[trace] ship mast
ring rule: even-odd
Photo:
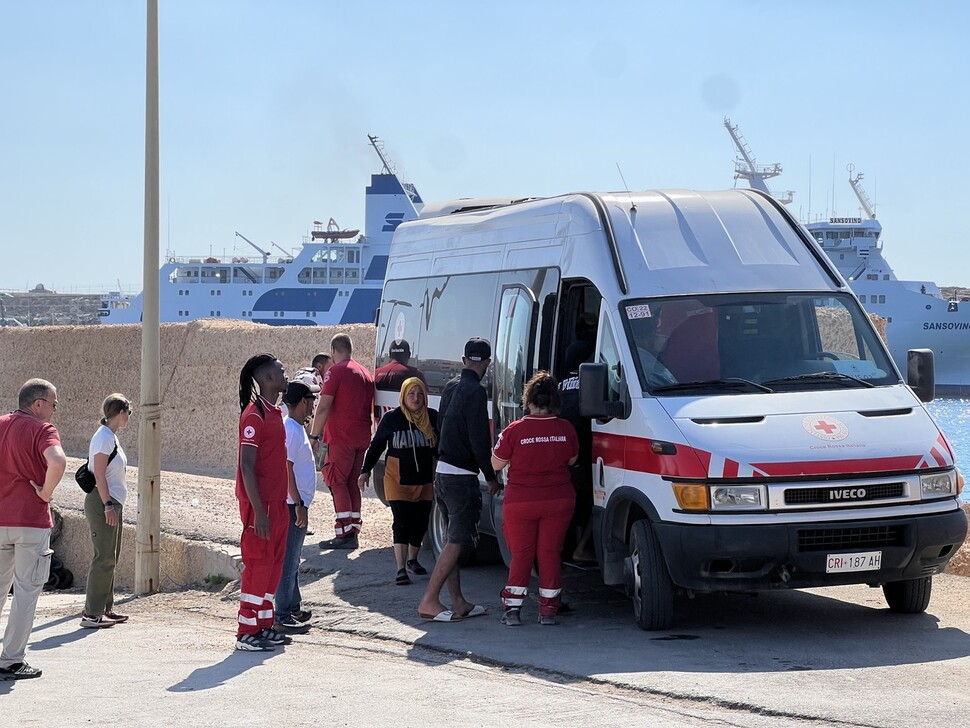
[[[392,175],[396,174],[385,156],[383,151],[384,145],[376,135],[367,135],[368,139],[378,155],[383,165],[383,174]]]
[[[864,211],[869,219],[876,219],[876,216],[873,204],[862,186],[861,182],[864,176],[863,173],[858,173],[853,179],[852,174],[855,168],[852,163],[846,166],[849,173],[849,183],[856,195]]]
[[[773,195],[764,180],[778,176],[783,172],[780,162],[769,165],[757,165],[755,156],[741,134],[738,125],[732,125],[731,120],[725,116],[724,125],[731,136],[737,151],[735,171],[735,179],[745,179],[751,188],[761,191],[774,197],[782,204],[790,204],[793,200],[793,191],[787,191],[782,195]]]

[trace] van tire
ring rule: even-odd
[[[922,613],[927,609],[931,597],[932,585],[932,577],[922,577],[917,579],[889,582],[883,585],[884,595],[891,611],[904,614],[917,614]]]
[[[673,622],[673,604],[674,588],[657,539],[648,520],[639,520],[633,524],[630,542],[630,555],[633,572],[632,594],[635,621],[642,630],[662,630],[670,628]]]
[[[464,548],[459,559],[459,566],[464,567],[475,565],[490,565],[502,563],[502,553],[497,538],[487,534],[480,534],[478,547],[474,548]],[[434,499],[425,542],[436,561],[447,541],[447,523],[436,499]]]

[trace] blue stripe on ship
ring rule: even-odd
[[[311,288],[277,288],[262,294],[253,305],[252,311],[318,311],[323,312],[330,311],[337,294],[337,289],[331,288],[309,287]]]
[[[385,277],[387,264],[389,255],[375,255],[372,259],[364,278],[366,280],[383,281]]]
[[[379,306],[382,292],[378,287],[373,289],[358,289],[353,292],[342,317],[340,324],[361,323],[375,323],[376,311]]]
[[[308,319],[282,319],[278,318],[272,319],[260,319],[254,318],[250,319],[255,323],[266,324],[276,326],[316,326],[318,322]]]

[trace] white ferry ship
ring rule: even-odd
[[[160,321],[165,322],[184,322],[202,318],[242,319],[272,325],[334,325],[356,323],[373,323],[380,301],[391,238],[398,224],[416,218],[424,204],[414,185],[401,182],[384,156],[379,138],[367,136],[382,162],[382,172],[373,175],[365,191],[365,231],[340,229],[331,217],[327,225],[317,221],[294,255],[274,243],[280,254],[271,254],[237,232],[235,236],[258,252],[259,256],[233,255],[227,259],[206,255],[181,257],[170,254],[160,270]],[[101,324],[140,323],[142,315],[142,296],[111,292],[102,297],[99,312]]]
[[[862,186],[863,174],[852,176],[855,168],[849,164],[849,182],[860,204],[860,215],[849,217],[830,217],[822,221],[808,221],[806,227],[839,270],[866,310],[886,319],[886,337],[892,357],[904,375],[907,369],[907,350],[917,348],[928,348],[934,351],[937,394],[944,396],[970,396],[970,301],[944,298],[936,284],[930,281],[899,280],[883,255],[882,230],[871,201]],[[781,173],[781,165],[759,166],[736,126],[725,119],[725,125],[734,140],[738,155],[735,173],[736,179],[744,179],[754,188],[771,194],[764,180]],[[776,196],[785,205],[792,200],[792,192]]]

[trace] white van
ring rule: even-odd
[[[892,611],[922,613],[929,603],[932,575],[940,572],[965,539],[968,522],[956,499],[963,486],[952,449],[922,403],[933,398],[932,352],[911,351],[909,385],[901,378],[873,324],[847,285],[815,242],[780,204],[753,189],[706,192],[676,190],[637,193],[581,194],[501,203],[468,201],[426,207],[420,219],[400,225],[392,242],[377,330],[378,367],[387,363],[391,341],[408,340],[414,366],[424,374],[434,407],[444,383],[460,371],[462,342],[474,335],[493,342],[493,364],[486,378],[494,435],[520,415],[523,384],[539,369],[563,378],[565,351],[579,338],[595,342],[595,360],[579,369],[583,414],[593,417],[593,538],[604,583],[624,586],[633,598],[635,620],[643,629],[666,629],[673,623],[676,593],[808,587],[856,583],[882,586]],[[491,498],[483,485],[482,529],[508,558],[502,532],[502,496]],[[430,530],[433,545],[440,549],[443,529],[437,515]],[[397,406],[396,392],[378,392],[378,406]]]

